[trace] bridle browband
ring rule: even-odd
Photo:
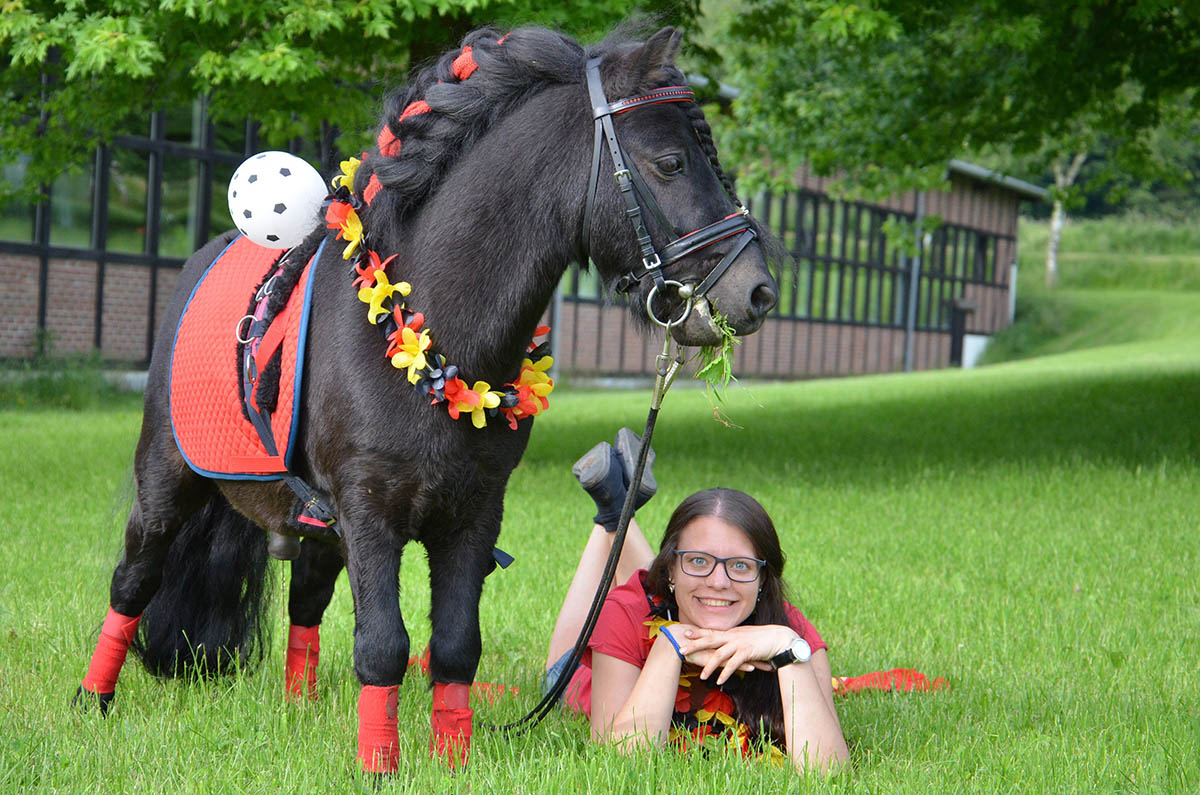
[[[614,165],[614,176],[637,240],[642,259],[641,269],[635,268],[622,276],[615,287],[618,292],[627,293],[647,275],[655,281],[646,300],[647,314],[655,323],[668,328],[683,322],[695,301],[703,297],[727,270],[756,235],[745,208],[732,196],[738,211],[716,222],[684,235],[657,251],[645,223],[643,206],[653,214],[658,225],[668,232],[673,229],[638,170],[631,162],[627,164],[625,154],[617,139],[612,119],[614,115],[647,105],[669,102],[695,102],[694,92],[686,86],[663,87],[639,96],[609,102],[605,96],[600,76],[600,58],[592,58],[586,64],[586,77],[595,125],[593,156],[585,209],[583,234],[584,250],[590,252],[591,221],[600,173],[602,144],[606,142]],[[730,250],[698,285],[688,285],[664,278],[663,269],[709,245],[733,236],[738,238]],[[684,313],[677,318],[662,321],[653,313],[652,302],[657,291],[669,286],[674,287],[685,302]]]

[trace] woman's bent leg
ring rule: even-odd
[[[606,531],[603,526],[595,524],[579,561],[558,616],[551,636],[545,668],[547,670],[574,646],[602,576],[612,545],[614,534]],[[612,586],[624,583],[639,569],[648,567],[656,556],[635,520],[631,519]]]

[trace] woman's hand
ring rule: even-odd
[[[689,652],[685,648],[690,637],[697,636],[699,632],[705,631],[693,625],[678,623],[662,627],[661,633],[672,639],[679,655],[684,661],[703,668],[712,657],[714,653],[713,649],[707,648],[696,649]],[[749,662],[740,665],[740,670],[748,672],[756,669],[756,664]]]
[[[714,630],[685,625],[672,626],[674,636],[680,644],[680,650],[687,660],[702,666],[700,677],[705,680],[720,667],[721,671],[717,679],[717,684],[722,684],[737,670],[771,670],[770,660],[790,646],[799,637],[791,628],[779,625],[749,625],[736,627],[728,630]]]

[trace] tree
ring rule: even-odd
[[[184,106],[197,96],[207,96],[214,119],[257,119],[265,142],[276,145],[299,135],[313,136],[323,120],[337,124],[346,136],[343,151],[355,151],[368,141],[384,89],[400,82],[410,67],[454,45],[466,31],[486,22],[538,22],[596,38],[633,9],[634,0],[588,0],[565,6],[552,0],[283,0],[277,4],[247,0],[158,0],[152,4],[115,0],[0,0],[0,164],[27,158],[25,188],[50,181],[71,166],[82,163],[99,142],[110,140],[125,124],[166,106]],[[647,5],[667,21],[687,23],[698,14],[698,0],[653,0]]]
[[[977,158],[992,169],[1051,186],[1052,202],[1046,260],[1045,285],[1052,288],[1058,282],[1058,251],[1067,213],[1091,205],[1109,208],[1124,207],[1126,196],[1135,192],[1144,204],[1146,195],[1184,188],[1194,181],[1200,150],[1197,137],[1200,119],[1194,110],[1191,91],[1161,106],[1156,126],[1116,136],[1102,132],[1117,125],[1117,120],[1138,97],[1137,86],[1127,86],[1106,105],[1077,112],[1060,137],[1045,140],[1039,150],[1023,155],[1014,155],[1010,146],[979,153]],[[1157,215],[1167,218],[1172,210],[1159,204]]]
[[[1067,0],[1033,4],[1023,0],[859,0],[855,5],[832,0],[761,0],[745,4],[719,38],[729,71],[722,77],[742,90],[734,105],[736,119],[724,141],[743,163],[762,163],[748,174],[757,182],[781,181],[804,161],[820,174],[846,173],[861,187],[884,192],[939,180],[947,159],[1003,143],[1022,155],[1069,136],[1081,115],[1094,114],[1095,135],[1131,138],[1158,125],[1164,106],[1200,83],[1200,7],[1161,0]],[[1128,91],[1129,102],[1116,101]]]

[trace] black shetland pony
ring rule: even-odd
[[[567,264],[592,260],[607,285],[629,291],[632,312],[679,318],[688,294],[694,311],[669,331],[684,346],[717,342],[714,306],[741,335],[755,331],[775,303],[776,288],[753,230],[718,162],[709,127],[673,62],[680,36],[668,27],[643,43],[609,41],[589,50],[548,29],[522,28],[502,36],[490,28],[476,31],[387,102],[378,142],[353,177],[351,190],[370,244],[395,282],[406,280],[439,352],[468,379],[500,385],[518,378],[527,344]],[[466,761],[473,716],[466,701],[482,649],[477,607],[500,532],[503,490],[527,443],[532,421],[474,423],[455,419],[385,358],[386,340],[369,324],[335,232],[321,226],[292,254],[284,282],[327,240],[315,273],[299,430],[291,470],[335,506],[340,539],[305,538],[294,562],[289,597],[288,687],[303,692],[313,684],[318,628],[343,565],[347,568],[355,605],[354,662],[362,688],[359,703],[359,759],[367,772],[397,771],[397,687],[405,673],[410,646],[398,602],[398,574],[404,545],[417,540],[427,549],[431,582],[430,674],[434,684],[431,750],[452,765]],[[261,654],[261,606],[269,530],[297,537],[296,495],[283,483],[208,479],[188,467],[173,436],[168,395],[173,334],[159,334],[147,383],[143,428],[135,457],[136,497],[125,533],[125,550],[111,581],[110,608],[80,699],[107,707],[130,644],[152,672],[169,676],[188,666],[211,670]],[[161,328],[175,330],[192,286],[233,236],[227,233],[189,259]]]

